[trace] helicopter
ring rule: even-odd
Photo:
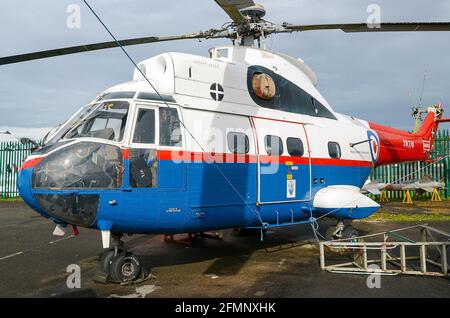
[[[450,31],[450,23],[382,23],[376,27],[366,24],[320,24],[316,25],[274,24],[265,20],[266,10],[252,0],[214,0],[233,20],[221,28],[181,35],[117,40],[88,3],[83,0],[112,37],[113,41],[43,51],[0,58],[1,65],[116,47],[121,48],[134,67],[133,80],[107,89],[63,123],[49,132],[40,147],[26,158],[20,170],[18,184],[20,195],[33,210],[56,223],[55,235],[63,235],[70,225],[77,234],[79,226],[100,230],[104,250],[100,260],[101,271],[113,282],[135,281],[144,272],[139,258],[127,250],[122,238],[123,234],[159,234],[200,233],[213,230],[236,228],[261,231],[300,224],[313,224],[323,217],[336,219],[336,225],[327,231],[330,238],[349,238],[358,236],[357,231],[346,221],[365,218],[376,212],[381,206],[362,193],[361,189],[374,167],[387,164],[428,159],[439,124],[450,120],[443,117],[443,106],[439,104],[429,107],[421,128],[414,133],[388,127],[336,112],[317,89],[317,76],[303,60],[260,48],[262,40],[274,34],[337,29],[346,32]],[[208,57],[173,52],[163,54],[135,63],[125,50],[125,46],[166,41],[223,38],[231,40],[232,44],[211,48]]]

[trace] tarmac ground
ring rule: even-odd
[[[75,237],[69,234],[62,238],[52,236],[54,224],[38,215],[21,202],[2,202],[0,206],[0,297],[173,297],[177,298],[194,297],[426,297],[450,297],[450,278],[397,275],[380,277],[380,288],[368,288],[366,275],[340,274],[325,272],[320,269],[318,248],[314,243],[313,233],[309,225],[284,228],[269,231],[263,243],[258,236],[238,236],[234,230],[223,230],[223,240],[196,238],[192,246],[164,241],[161,235],[135,235],[125,239],[129,250],[137,255],[146,268],[151,268],[152,277],[139,284],[127,286],[94,282],[93,278],[98,269],[99,254],[102,250],[100,233],[94,230],[80,229],[80,234]],[[407,222],[353,222],[353,226],[362,234],[375,233],[411,225]],[[65,271],[70,264],[79,264],[81,271],[81,288],[68,289],[66,282],[71,273]],[[440,221],[428,225],[450,233],[450,222]],[[323,232],[330,223],[322,221],[319,230]]]

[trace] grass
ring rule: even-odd
[[[21,202],[24,200],[20,197],[18,197],[8,198],[0,197],[0,203],[5,202]]]
[[[379,213],[376,213],[367,218],[361,221],[372,222],[415,222],[450,221],[450,215],[434,214],[400,214],[396,213],[396,214],[383,212]]]

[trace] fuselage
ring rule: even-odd
[[[277,225],[299,222],[327,214],[338,219],[364,218],[376,211],[380,206],[359,192],[379,158],[380,144],[378,134],[365,121],[336,113],[315,88],[316,78],[310,68],[300,60],[280,54],[247,47],[224,47],[211,50],[211,58],[175,53],[168,53],[141,62],[132,82],[119,85],[105,91],[52,133],[45,147],[27,158],[20,172],[19,187],[22,197],[36,211],[60,224],[72,224],[122,233],[178,233],[237,227],[259,226],[263,223]],[[267,81],[255,84],[255,75],[268,75],[274,82]],[[262,99],[258,90],[267,89]]]

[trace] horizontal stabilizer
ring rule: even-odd
[[[380,190],[384,189],[386,185],[385,183],[379,183],[378,181],[374,180],[372,181],[367,183],[362,187],[361,192],[364,193],[369,193],[375,195],[379,195],[381,194]]]

